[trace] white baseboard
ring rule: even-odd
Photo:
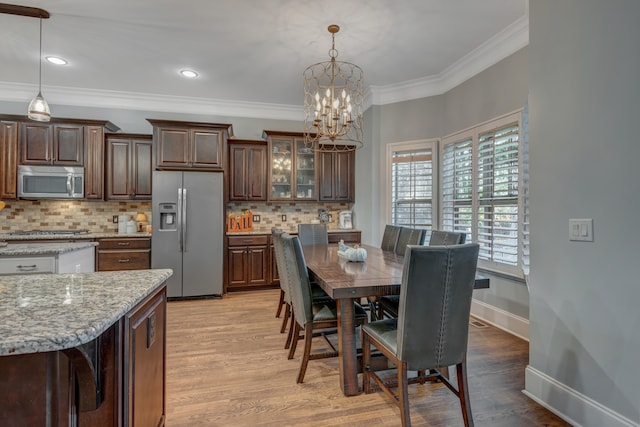
[[[529,320],[495,307],[473,298],[471,308],[471,315],[483,321],[507,332],[517,337],[529,341]]]
[[[530,398],[576,427],[640,427],[640,423],[635,422],[617,413],[582,394],[570,388],[538,370],[528,365],[525,372],[525,388],[522,392]]]

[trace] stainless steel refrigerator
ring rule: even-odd
[[[223,186],[223,174],[208,172],[183,172],[153,171],[152,224],[153,235],[152,240],[151,263],[152,268],[172,268],[174,273],[167,283],[167,297],[221,296],[223,291],[223,219],[224,215]]]

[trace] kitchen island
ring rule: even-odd
[[[70,274],[47,274],[0,276],[0,403],[0,418],[8,425],[94,426],[109,425],[164,425],[164,404],[166,281],[173,273],[167,269]]]
[[[40,243],[11,243],[0,247],[0,275],[7,274],[61,273],[82,272],[82,273],[95,271],[95,248],[99,243],[90,241],[82,242],[62,242]]]

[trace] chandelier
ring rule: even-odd
[[[339,30],[339,26],[334,24],[327,27],[332,36],[332,46],[329,52],[330,60],[314,64],[306,68],[303,74],[304,78],[304,109],[305,113],[304,128],[304,136],[305,146],[315,151],[353,151],[363,146],[363,70],[355,64],[335,60],[339,54],[335,47],[335,35]]]

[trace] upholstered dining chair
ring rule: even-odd
[[[395,250],[396,254],[403,256],[408,245],[423,245],[425,237],[425,229],[418,229],[407,227],[401,227],[400,232],[398,237],[398,241]]]
[[[279,273],[286,275],[290,290],[294,321],[293,334],[288,358],[293,359],[300,333],[304,332],[304,350],[297,379],[297,383],[303,382],[309,360],[319,359],[338,356],[338,352],[328,339],[326,340],[333,351],[311,353],[312,343],[314,332],[331,328],[337,328],[337,314],[335,301],[329,301],[313,302],[308,272],[299,238],[285,233],[280,236],[285,262],[285,268]],[[361,325],[367,322],[367,315],[363,308],[356,304],[355,309],[355,318],[356,324]]]
[[[376,321],[362,326],[364,376],[363,385],[365,393],[372,393],[371,380],[388,394],[400,408],[402,426],[410,426],[410,409],[408,397],[408,384],[439,380],[459,398],[465,427],[474,426],[469,397],[466,362],[470,309],[479,249],[479,244],[440,246],[408,246],[404,261],[398,317]],[[371,368],[371,346],[377,349],[395,365],[397,380],[386,380]],[[447,375],[441,372],[454,364],[456,368],[457,387],[450,382]],[[408,370],[418,372],[419,376],[408,378]],[[397,387],[397,394],[392,390]]]
[[[288,281],[288,276],[285,274],[279,274],[280,286],[280,293],[279,310],[284,307],[284,314],[280,332],[284,333],[289,323],[289,330],[285,345],[285,349],[290,348],[295,322],[291,299],[290,288]],[[274,247],[274,252],[276,259],[276,266],[279,271],[286,271],[286,261],[284,257],[283,246],[281,237],[284,231],[274,227],[272,230],[272,240]],[[315,283],[311,283],[311,289],[312,299],[315,303],[333,300]]]
[[[381,249],[385,251],[395,252],[396,247],[401,227],[389,224],[388,223],[385,227],[381,243]]]
[[[432,230],[428,245],[433,246],[453,245],[465,243],[466,237],[466,233],[458,232],[452,232],[436,230]],[[389,295],[380,297],[377,302],[377,318],[382,319],[386,315],[390,317],[397,317],[398,313],[399,297],[398,295]]]
[[[327,225],[323,223],[318,224],[298,224],[298,236],[301,244],[304,245],[321,244],[328,245],[328,236]]]

